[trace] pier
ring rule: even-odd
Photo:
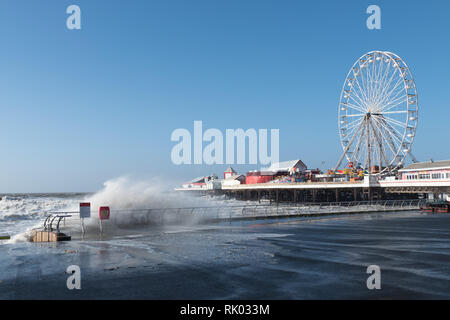
[[[390,200],[398,200],[419,199],[419,195],[428,194],[438,195],[441,194],[450,194],[450,179],[445,180],[429,181],[387,180],[377,180],[377,176],[366,176],[363,181],[343,182],[312,182],[280,183],[241,184],[230,186],[223,185],[219,188],[210,189],[204,188],[177,188],[176,190],[195,194],[212,195],[226,195],[227,197],[246,201],[251,200],[260,202],[267,199],[271,203],[289,202],[292,203],[305,203],[359,201]]]

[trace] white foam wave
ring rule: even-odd
[[[115,217],[114,221],[119,222],[121,226],[129,224],[133,225],[141,223],[133,214],[132,210],[128,211],[123,209],[150,209],[173,208],[180,208],[218,205],[214,200],[200,197],[194,197],[180,193],[176,193],[170,189],[161,179],[155,178],[151,180],[141,181],[137,181],[127,176],[123,176],[112,180],[106,181],[103,189],[93,195],[86,197],[85,201],[90,202],[92,210],[92,217],[89,222],[97,225],[98,221],[97,209],[101,206],[109,206],[112,212],[121,216]],[[190,219],[190,223],[195,223],[194,219]]]
[[[128,211],[123,209],[141,209],[180,208],[206,206],[213,206],[218,204],[215,200],[198,197],[193,197],[172,191],[162,180],[157,178],[145,181],[135,180],[128,176],[124,176],[106,181],[103,188],[94,194],[87,196],[83,199],[76,199],[20,198],[16,199],[8,198],[0,206],[0,211],[5,208],[4,218],[13,219],[14,214],[20,218],[39,220],[39,223],[30,226],[29,222],[25,231],[22,227],[21,232],[12,237],[8,243],[25,241],[30,237],[31,229],[41,226],[46,212],[63,211],[78,211],[79,201],[91,202],[91,218],[85,220],[86,229],[97,230],[98,226],[98,207],[103,206],[109,206],[114,214],[119,215],[110,220],[112,224],[117,224],[113,227],[142,224],[142,220],[137,218],[133,211]],[[80,229],[79,215],[75,214],[72,218],[68,219],[66,227],[71,231]],[[199,217],[187,217],[181,223],[191,225],[197,223]],[[170,223],[174,221],[169,217],[164,222]]]
[[[41,226],[44,219],[51,212],[66,210],[73,210],[79,202],[76,198],[58,197],[54,196],[30,195],[22,195],[18,196],[14,195],[8,195],[1,198],[0,203],[0,235],[10,235],[11,239],[6,243],[13,243],[26,241],[28,239],[31,229]]]
[[[44,216],[49,212],[64,210],[75,205],[76,201],[73,199],[66,199],[46,197],[10,196],[4,196],[0,201],[0,220],[35,219]]]

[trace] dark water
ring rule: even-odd
[[[64,243],[39,245],[28,243],[0,246],[0,299],[93,299],[97,298],[128,299],[421,299],[450,298],[450,215],[428,215],[415,213],[392,213],[313,219],[270,220],[208,226],[126,230],[120,235],[112,235],[102,240],[93,237],[89,240]],[[82,290],[67,290],[65,269],[72,264],[80,266]],[[366,284],[367,276],[366,270],[368,265],[378,265],[381,269],[381,290],[368,290]]]

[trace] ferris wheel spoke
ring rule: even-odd
[[[391,62],[387,63],[387,68],[386,66],[385,71],[381,79],[380,84],[380,89],[379,94],[380,96],[382,94],[382,90],[385,88],[387,79],[390,72],[390,70]]]
[[[374,102],[379,95],[381,82],[383,66],[382,60],[379,64],[378,62],[378,70],[376,78],[375,89]],[[376,56],[375,59],[374,63],[381,60],[379,56]]]
[[[398,142],[400,146],[403,142],[401,138],[400,138],[398,134],[399,134],[397,130],[386,122],[385,123],[385,119],[382,119],[381,123],[385,126],[385,128],[390,135],[388,136],[390,137],[394,137]]]
[[[379,134],[375,128],[375,124],[373,123],[376,121],[371,121],[370,124],[375,137],[378,143],[379,158],[379,162],[380,170],[382,169],[383,160],[386,165],[388,165],[388,163],[385,155],[383,149],[382,139],[380,138]]]
[[[390,72],[391,71],[390,69],[391,63],[389,62],[386,67],[385,72],[382,78],[380,85],[380,90],[379,95],[380,97],[383,93],[383,89],[384,90],[387,84],[387,80]]]
[[[353,135],[359,127],[361,124],[363,120],[360,120],[360,121],[353,123],[350,125],[346,127],[346,137],[353,136]]]
[[[397,152],[396,153],[396,149],[398,149],[394,142],[391,138],[390,136],[386,136],[386,134],[382,132],[384,131],[382,130],[380,130],[381,135],[383,139],[387,142],[387,144],[389,147],[393,155],[393,157],[395,157]],[[388,130],[381,124],[381,123],[376,120],[384,130]]]
[[[370,62],[367,62],[367,66],[365,69],[365,77],[361,79],[364,80],[364,86],[366,89],[366,91],[368,103],[369,104],[371,103],[372,93],[372,85],[371,87],[372,79],[371,67],[369,63]]]
[[[387,106],[396,100],[397,100],[403,97],[407,97],[407,94],[402,87],[397,92],[389,94],[389,96],[387,95],[381,99],[377,102],[377,106],[378,106],[380,110],[386,109],[386,105]]]
[[[379,102],[382,107],[386,109],[386,105],[388,105],[399,98],[399,95],[405,95],[406,97],[406,94],[400,86],[400,89],[397,89],[397,91],[393,91],[380,102]]]
[[[360,68],[360,76],[359,78],[357,76],[357,84],[359,88],[359,89],[362,93],[363,96],[365,100],[365,104],[368,105],[369,102],[368,93],[367,89],[365,84],[363,74],[364,76],[364,69],[366,68]],[[360,78],[361,78],[361,84],[360,86],[359,79]]]
[[[372,61],[372,67],[371,84],[371,103],[373,103],[375,95],[376,77],[376,64],[375,55],[374,55],[371,57]]]
[[[358,100],[361,107],[361,109],[366,110],[367,108],[367,104],[368,104],[366,95],[365,94],[360,88],[359,81],[357,78],[355,81],[358,86],[358,89],[357,90],[356,88],[355,86],[353,91],[355,95],[355,96]]]
[[[395,68],[390,76],[389,80],[387,80],[389,76],[389,73],[387,73],[384,81],[383,82],[382,88],[380,94],[378,95],[378,99],[382,99],[387,91],[388,91],[395,76],[396,71]],[[390,68],[389,67],[389,72],[391,72]]]
[[[387,138],[384,134],[381,135],[383,140],[386,141],[387,144],[392,153],[392,158],[395,157],[397,148],[392,140],[392,139]],[[390,164],[388,161],[387,164]]]
[[[397,153],[398,147],[392,139],[391,136],[386,135],[386,132],[381,131],[381,136],[384,141],[386,141],[386,144],[389,148],[392,154],[392,160],[387,164],[391,164]]]
[[[389,122],[393,124],[395,124],[403,128],[407,127],[406,126],[406,124],[392,118],[387,117],[383,117],[384,120]]]
[[[409,152],[410,150],[410,143],[408,140],[406,145],[404,141],[401,141],[399,146],[399,150],[398,153],[401,153],[403,156],[403,160],[400,158],[398,159],[401,164],[402,162]],[[394,131],[393,130],[394,137],[396,137],[399,141],[400,139],[401,138],[397,136],[398,131],[396,130],[387,123],[387,125],[393,129]]]
[[[351,122],[347,123],[347,127],[357,124],[358,124],[363,120],[360,118],[356,119],[352,119]],[[348,115],[344,116],[347,117],[351,117]]]
[[[394,135],[402,145],[403,144],[405,143],[405,140],[409,145],[410,141],[409,139],[405,137],[403,138],[402,134],[394,127],[389,123],[387,123],[385,124],[389,127],[388,128],[392,129]]]
[[[363,79],[365,82],[364,86],[365,86],[367,91],[368,101],[370,104],[371,94],[371,66],[369,62],[367,62],[367,65],[365,69],[365,76]],[[370,60],[368,57],[368,61]]]
[[[349,131],[355,127],[359,126],[363,120],[364,119],[359,118],[357,119],[355,119],[349,122],[344,124],[344,129],[348,131],[347,133],[348,135]],[[342,121],[345,121],[347,116],[344,116],[343,118],[344,120]]]
[[[347,134],[347,137],[351,139],[351,137],[353,137],[356,133],[357,135],[358,127],[358,126],[354,128]],[[346,141],[345,139],[344,141]]]
[[[362,116],[366,115],[366,113],[358,113],[360,114],[356,114],[346,115],[346,117],[364,117]]]
[[[359,96],[359,95],[356,91],[352,90],[349,94],[349,99],[352,99],[356,104],[357,105],[363,110],[367,109],[366,108],[367,103],[363,100],[363,98]]]
[[[352,96],[352,94],[358,99],[361,104],[362,107],[367,104],[367,100],[365,96],[364,95],[364,91],[362,91],[358,79],[361,72],[362,71],[355,72],[355,67],[353,70],[353,77],[351,80],[351,86],[350,84],[351,89],[348,92],[349,96]],[[348,81],[349,83],[350,79],[347,79],[347,83]],[[355,86],[355,82],[356,84],[358,86]],[[355,100],[357,99],[352,99]]]
[[[368,67],[366,62],[365,64],[362,65],[360,69],[360,73],[359,80],[361,81],[361,85],[360,86],[362,90],[363,93],[364,91],[365,98],[367,103],[369,103],[369,89],[367,84],[368,70],[367,72]]]
[[[359,126],[359,124],[357,124],[352,127],[347,129],[345,136],[349,138],[353,136],[354,132],[355,133]]]
[[[351,92],[348,97],[350,98],[348,99],[352,99],[355,104],[362,110],[364,110],[365,109],[363,105],[365,104],[360,100],[361,101],[359,101],[355,99],[353,95],[351,95]],[[360,99],[358,95],[354,95],[359,99]]]
[[[397,114],[408,113],[408,111],[404,110],[400,111],[391,111],[385,112],[381,112],[379,113],[383,115],[388,114]]]
[[[381,60],[380,65],[380,76],[378,80],[377,92],[376,97],[379,97],[383,88],[384,88],[385,79],[386,79],[388,73],[387,71],[389,67],[389,65],[384,68],[384,73],[383,70],[383,57],[378,57],[376,58]]]
[[[402,91],[400,90],[396,95],[392,96],[393,93],[395,92],[399,85],[403,83],[403,78],[399,79],[392,89],[387,93],[382,98],[379,102],[379,104],[383,104],[390,99],[394,99],[397,95],[398,97],[399,92],[401,93]]]
[[[398,107],[403,107],[404,104],[407,105],[407,99],[408,98],[404,97],[399,100],[394,102],[389,103],[389,105],[381,110],[380,110],[375,113],[382,114],[396,114],[394,113],[389,113],[389,112],[408,111],[406,110],[400,110],[394,109]]]
[[[381,123],[384,127],[387,133],[389,134],[388,137],[394,137],[400,145],[402,143],[402,139],[399,138],[396,133],[393,127],[388,125],[389,124],[381,120]]]
[[[353,122],[345,128],[347,128],[348,135],[349,134],[351,134],[353,130],[357,128],[361,124],[362,120],[357,119],[360,121],[354,122]]]
[[[365,110],[364,110],[360,107],[356,105],[354,105],[350,103],[347,102],[346,106],[347,106],[353,109],[361,112],[365,112]]]
[[[396,99],[396,100],[389,103],[385,105],[385,107],[379,112],[383,114],[402,104],[406,102],[407,104],[407,96],[403,96]]]
[[[386,94],[391,86],[393,80],[398,70],[394,66],[394,71],[393,71],[389,80],[384,87],[380,95],[381,102],[382,101],[386,100],[383,98],[387,95]]]
[[[391,101],[396,99],[398,98],[400,94],[406,95],[404,88],[400,87],[395,89],[394,89],[384,98],[383,99],[380,103],[383,104],[391,100]]]
[[[375,69],[374,68],[375,64],[372,62],[371,70],[373,70],[370,73],[369,84],[370,90],[369,99],[369,103],[371,103],[373,102],[374,88],[374,73]],[[369,68],[370,70],[370,65]]]

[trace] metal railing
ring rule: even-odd
[[[60,225],[61,221],[63,221],[65,225],[65,219],[71,217],[71,215],[63,213],[50,213],[46,218],[44,222],[43,229],[43,230],[52,232],[50,231],[56,230],[58,233],[60,230]],[[55,221],[56,222],[56,226],[54,226]]]
[[[231,205],[200,207],[169,208],[147,209],[111,209],[111,218],[115,223],[158,224],[176,223],[188,220],[213,221],[240,219],[244,219],[295,216],[309,216],[354,213],[396,211],[417,210],[425,201],[423,200],[377,200],[379,201],[334,202],[312,203],[278,204],[280,205],[257,204]]]

